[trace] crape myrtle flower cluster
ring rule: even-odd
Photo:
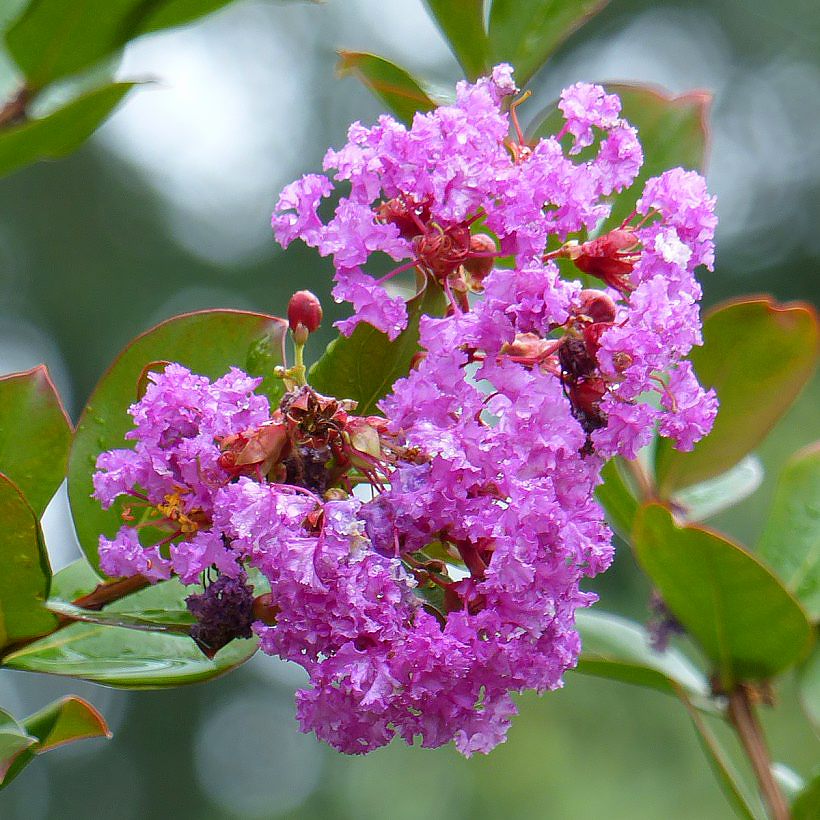
[[[628,222],[596,236],[615,196],[631,185],[643,160],[635,130],[621,118],[618,98],[593,85],[578,84],[561,94],[564,127],[558,135],[528,145],[516,127],[511,70],[503,65],[473,85],[459,84],[455,103],[415,117],[410,129],[384,116],[370,129],[354,123],[342,150],[328,152],[324,165],[347,190],[327,224],[316,211],[335,186],[326,176],[308,175],[284,189],[273,217],[274,234],[284,246],[297,237],[334,259],[336,299],[351,302],[355,313],[338,325],[345,335],[365,321],[395,339],[407,325],[405,304],[387,292],[384,281],[403,270],[414,270],[421,287],[442,288],[448,305],[444,318],[422,318],[417,364],[379,405],[381,416],[357,417],[353,403],[292,384],[276,409],[253,392],[258,383],[235,370],[213,384],[175,364],[154,375],[143,398],[132,408],[135,448],[100,455],[94,495],[107,507],[120,495],[130,499],[119,534],[100,540],[101,567],[107,574],[205,583],[205,592],[189,598],[200,641],[213,651],[252,625],[263,651],[300,664],[310,685],[296,694],[299,725],[345,753],[366,753],[398,736],[431,748],[453,741],[462,755],[488,751],[504,739],[514,708],[509,694],[558,688],[581,651],[573,614],[596,599],[579,584],[606,569],[612,558],[611,536],[593,496],[602,465],[615,453],[631,459],[656,430],[685,450],[709,430],[717,408],[714,393],[702,391],[684,357],[700,339],[696,266],[712,264],[713,202],[698,174],[677,168],[648,181]],[[377,282],[363,268],[376,251],[394,258],[396,270]],[[288,313],[298,347],[319,320],[295,318]],[[586,288],[565,273],[569,266],[600,279],[600,289]],[[245,573],[253,569],[266,578],[270,592],[251,592]]]

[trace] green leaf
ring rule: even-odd
[[[814,649],[807,659],[801,666],[798,673],[799,698],[804,711],[818,734],[820,734],[820,643],[816,643]]]
[[[69,564],[54,575],[51,582],[49,601],[57,600],[68,603],[86,595],[95,589],[101,580],[87,560],[80,558]]]
[[[134,689],[149,689],[170,687],[200,682],[224,674],[250,658],[257,649],[257,639],[235,640],[219,651],[212,661],[207,659],[190,638],[150,632],[141,632],[126,628],[77,623],[65,628],[8,656],[3,665],[15,669],[78,678],[115,687]]]
[[[7,656],[3,664],[9,668],[80,678],[115,687],[139,689],[170,687],[207,680],[230,671],[253,655],[258,643],[256,639],[234,640],[218,652],[212,661],[207,659],[189,637],[121,627],[76,622]],[[191,592],[174,579],[144,589],[106,606],[105,613],[179,612],[184,607],[184,599]]]
[[[668,498],[674,490],[711,478],[726,471],[754,448],[793,402],[811,375],[820,349],[817,316],[809,306],[795,305],[780,307],[768,300],[750,300],[728,304],[710,311],[703,323],[704,346],[693,349],[690,358],[701,385],[716,390],[721,405],[711,434],[696,444],[692,453],[679,453],[665,440],[660,440],[656,449],[655,470],[661,497]]]
[[[194,21],[228,5],[233,0],[155,0],[155,2],[141,2],[131,15],[130,33],[129,40],[142,34],[180,26]]]
[[[225,374],[231,366],[245,366],[250,355],[252,368],[249,374],[270,376],[270,370],[260,372],[253,367],[269,368],[282,362],[277,353],[287,325],[284,320],[259,314],[225,310],[217,310],[182,315],[164,322],[135,339],[117,358],[95,389],[80,417],[69,457],[68,474],[69,498],[78,538],[86,556],[94,568],[98,568],[97,546],[100,533],[112,538],[121,525],[120,506],[116,503],[106,512],[90,497],[93,490],[91,478],[97,457],[101,452],[126,446],[124,435],[131,427],[131,419],[126,410],[136,399],[137,385],[146,363],[162,360],[175,361],[202,375],[215,379]],[[270,379],[261,386],[274,405],[283,389],[280,382]]]
[[[582,640],[582,653],[576,669],[577,673],[606,678],[654,689],[675,696],[683,703],[689,714],[708,759],[730,801],[736,808],[740,816],[756,820],[760,815],[752,809],[748,798],[744,796],[741,781],[731,765],[729,758],[698,713],[699,711],[720,714],[720,710],[710,695],[710,686],[703,674],[681,653],[672,648],[658,654],[650,649],[647,631],[639,625],[617,616],[599,612],[579,611],[576,615],[576,624]]]
[[[759,488],[763,478],[763,469],[758,457],[748,456],[720,476],[683,489],[676,492],[671,499],[678,517],[689,523],[695,523],[703,520],[742,501]]]
[[[18,772],[33,755],[27,755],[27,750],[38,743],[37,738],[29,736],[24,727],[7,712],[0,710],[0,789],[8,784]]]
[[[35,756],[80,739],[95,737],[111,738],[111,734],[100,715],[86,702],[74,696],[70,696],[55,702],[19,723],[6,713],[0,710],[0,789],[9,784],[25,766],[33,760]]]
[[[39,743],[34,751],[39,754],[81,739],[100,737],[110,739],[112,735],[101,716],[90,704],[75,696],[67,696],[53,703],[36,713],[24,719],[22,723],[27,732],[38,739]]]
[[[820,620],[820,441],[798,453],[790,459],[779,475],[770,512],[757,545],[757,550],[762,558],[782,580],[787,589],[796,596],[813,620]]]
[[[658,653],[651,649],[649,635],[641,625],[615,615],[592,611],[577,611],[576,624],[582,643],[582,653],[576,671],[580,673],[629,683],[658,690],[678,697],[678,686],[698,701],[702,708],[712,711],[718,711],[709,698],[710,692],[706,677],[681,653],[673,648]]]
[[[51,498],[63,480],[72,431],[71,424],[45,367],[41,365],[29,371],[0,378],[0,470],[14,482],[32,507],[37,516],[41,516]]]
[[[762,809],[756,809],[746,794],[740,777],[732,764],[731,759],[685,693],[681,690],[678,695],[692,722],[705,755],[727,798],[734,808],[738,816],[747,820],[767,820]]]
[[[469,80],[473,81],[489,70],[487,37],[484,27],[484,0],[460,0],[456,3],[451,0],[424,0],[425,4]]]
[[[489,16],[488,36],[492,64],[507,62],[515,67],[515,77],[519,87],[523,87],[532,76],[555,50],[591,17],[608,4],[608,0],[531,0],[523,4],[518,0],[493,0]]]
[[[364,86],[385,103],[392,114],[407,126],[411,125],[415,113],[432,111],[436,105],[415,79],[405,71],[392,63],[380,57],[364,53],[339,51],[338,71],[340,75],[354,74]]]
[[[613,458],[605,464],[600,474],[603,481],[595,490],[596,498],[603,508],[609,525],[622,539],[627,540],[631,532],[633,522],[637,508],[637,502],[621,474],[619,466],[622,462],[620,458]]]
[[[795,663],[809,651],[814,639],[812,628],[800,606],[769,570],[738,546],[709,532],[692,527],[677,528],[668,510],[659,504],[648,504],[639,509],[634,526],[632,543],[639,564],[656,587],[669,610],[697,642],[703,652],[715,665],[722,686],[727,689],[739,682],[768,679]]]
[[[792,802],[805,787],[805,782],[801,776],[792,768],[780,762],[772,762],[770,770],[775,783],[787,801]]]
[[[31,0],[26,10],[17,21],[6,33],[5,40],[7,51],[26,78],[26,85],[33,90],[39,90],[57,79],[74,74],[89,67],[115,51],[124,44],[123,22],[140,0],[74,0],[70,3],[59,0]]]
[[[349,338],[340,337],[331,342],[323,355],[309,371],[309,383],[321,393],[339,398],[355,399],[358,403],[357,414],[364,416],[374,412],[377,401],[386,395],[396,380],[407,375],[412,357],[418,352],[418,327],[422,314],[433,315],[440,313],[443,303],[442,291],[436,286],[428,284],[425,290],[407,303],[408,327],[391,343],[384,334],[365,323],[358,324]]]
[[[183,635],[189,635],[190,627],[197,623],[186,609],[170,610],[148,610],[128,612],[116,612],[109,609],[101,610],[89,610],[60,601],[50,601],[45,605],[51,612],[83,622],[122,627],[133,629]]]
[[[797,797],[791,807],[791,820],[816,820],[820,815],[820,774],[811,780]]]
[[[0,568],[0,636],[3,644],[42,635],[54,628],[57,619],[42,607],[48,595],[51,575],[47,554],[37,516],[19,490],[6,476],[0,474],[0,520],[2,527],[0,534],[0,554],[2,561]]]
[[[135,83],[113,83],[82,94],[63,107],[45,117],[0,130],[0,174],[5,174],[40,160],[58,158],[73,151],[93,133],[96,129],[111,113]]]
[[[26,78],[26,85],[34,92],[57,80],[85,70],[117,52],[130,40],[143,33],[188,22],[227,4],[228,0],[69,0],[31,0],[25,12],[6,33],[5,40],[8,52]]]

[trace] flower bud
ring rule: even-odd
[[[430,217],[429,208],[424,205],[418,205],[410,207],[400,199],[392,199],[378,206],[374,210],[377,221],[388,224],[394,224],[398,229],[401,237],[405,239],[412,239],[423,233],[424,226]]]
[[[614,301],[608,294],[603,291],[595,289],[585,289],[579,294],[580,302],[579,313],[588,318],[594,323],[610,323],[615,320],[616,312],[616,306]]]
[[[468,283],[474,290],[480,290],[480,284],[492,269],[497,253],[496,243],[488,234],[475,234],[470,238],[469,257],[462,263],[469,275]]]
[[[296,292],[291,298],[287,310],[287,314],[290,330],[295,334],[301,324],[305,328],[308,334],[315,332],[320,325],[322,317],[322,309],[318,299],[311,291],[303,290]]]

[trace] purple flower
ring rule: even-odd
[[[685,355],[701,341],[695,268],[713,263],[714,202],[699,175],[676,168],[646,182],[633,220],[597,235],[611,208],[610,198],[632,185],[643,159],[635,130],[620,117],[620,101],[597,86],[579,83],[561,95],[564,129],[531,145],[511,136],[505,98],[517,92],[509,65],[472,84],[459,83],[454,104],[415,117],[409,129],[386,116],[369,128],[354,122],[342,149],[328,151],[323,167],[334,179],[311,174],[284,189],[271,224],[283,246],[298,238],[334,260],[336,300],[350,302],[355,313],[338,326],[347,335],[363,320],[395,341],[407,326],[406,306],[381,286],[396,273],[412,269],[428,287],[442,287],[449,304],[445,318],[421,317],[418,363],[378,405],[383,418],[358,418],[350,406],[306,388],[287,394],[272,417],[253,380],[236,370],[214,383],[174,365],[153,379],[144,398],[133,408],[135,448],[100,455],[94,495],[106,506],[122,494],[148,505],[167,537],[145,549],[130,526],[100,544],[101,566],[107,572],[195,582],[207,571],[220,579],[189,601],[201,622],[200,639],[212,648],[246,631],[249,601],[244,572],[258,570],[270,586],[262,618],[252,625],[262,650],[303,666],[310,682],[296,697],[298,724],[343,753],[366,753],[398,737],[431,748],[452,742],[465,757],[503,742],[513,713],[511,694],[556,689],[580,656],[574,614],[596,600],[580,583],[606,569],[612,560],[611,536],[594,495],[604,460],[616,454],[632,459],[657,431],[685,450],[709,430],[716,411],[715,395],[700,388]],[[257,470],[228,469],[219,444],[229,435],[233,458],[252,442],[262,448]],[[350,188],[325,224],[317,217],[318,204],[332,193],[336,181]],[[378,283],[364,271],[377,251],[399,264]],[[584,287],[568,273],[571,265],[602,280],[601,290]],[[568,156],[561,146],[565,134],[573,136]],[[495,248],[512,266],[496,266]]]
[[[608,130],[620,124],[620,101],[615,94],[606,94],[600,86],[580,82],[562,91],[558,106],[565,118],[564,131],[571,134],[575,138],[571,154],[578,154],[583,148],[592,144],[594,138],[592,128],[596,127],[602,130]]]
[[[275,237],[285,246],[297,236],[324,255],[332,255],[336,272],[335,299],[351,302],[355,314],[337,325],[346,336],[363,320],[394,338],[406,325],[404,304],[386,297],[381,285],[360,271],[372,253],[379,251],[406,265],[446,286],[470,256],[469,227],[481,216],[504,250],[511,249],[520,265],[538,261],[551,237],[564,237],[581,230],[591,231],[610,209],[604,198],[629,186],[643,161],[635,130],[619,118],[620,104],[616,96],[605,94],[600,87],[581,83],[563,93],[560,105],[566,119],[564,131],[574,134],[573,154],[602,137],[596,158],[577,164],[564,155],[557,138],[544,139],[532,146],[510,143],[510,117],[502,108],[503,99],[516,91],[509,65],[499,65],[487,79],[457,85],[455,103],[415,117],[409,130],[386,115],[369,129],[356,122],[349,128],[347,145],[325,155],[324,170],[350,185],[350,195],[341,197],[332,218],[324,225],[317,221],[316,205],[331,190],[321,176],[309,175],[285,188],[273,217]]]
[[[132,506],[153,508],[153,522],[172,539],[182,535],[193,538],[168,560],[161,558],[158,546],[143,551],[135,529],[122,528],[114,540],[101,538],[101,569],[114,577],[142,574],[153,580],[169,578],[171,567],[189,584],[207,567],[215,564],[224,574],[231,574],[231,559],[221,544],[200,528],[210,519],[216,491],[230,480],[229,474],[219,466],[219,439],[258,426],[269,418],[268,400],[252,392],[261,380],[250,378],[235,368],[213,383],[177,364],[169,364],[162,374],[150,373],[148,386],[141,400],[128,409],[135,426],[125,437],[136,442],[134,449],[109,451],[98,456],[97,471],[93,476],[94,496],[107,509],[119,495],[133,497]]]

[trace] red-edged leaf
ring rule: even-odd
[[[338,71],[340,75],[353,74],[376,96],[383,101],[394,116],[406,125],[410,125],[416,112],[429,112],[437,106],[412,76],[394,64],[378,56],[357,52],[339,51]]]
[[[34,751],[39,754],[81,739],[97,737],[111,738],[111,733],[102,717],[90,704],[75,696],[68,696],[53,703],[21,721],[28,734],[38,738],[39,743]]]
[[[0,636],[3,644],[34,637],[47,633],[56,625],[56,618],[43,608],[50,586],[51,572],[38,518],[17,487],[5,476],[0,473],[0,563]]]
[[[41,516],[64,477],[72,431],[70,422],[45,366],[41,365],[29,371],[0,378],[0,470],[16,484],[37,515]]]

